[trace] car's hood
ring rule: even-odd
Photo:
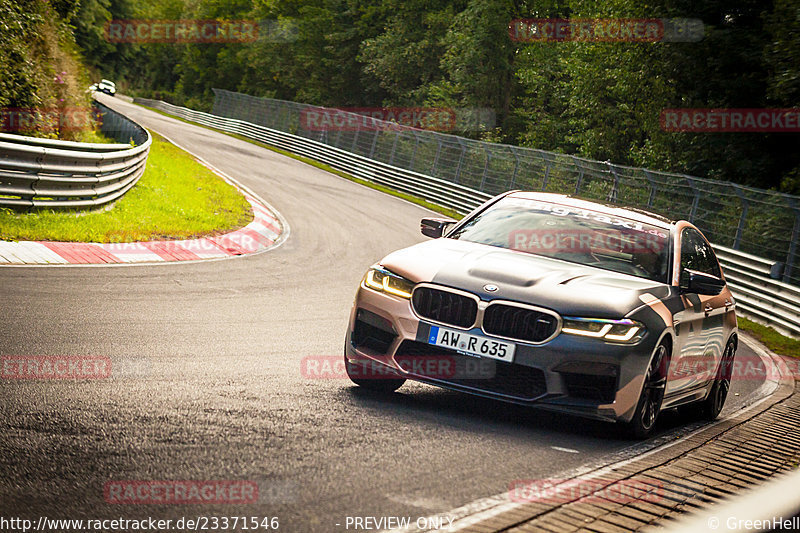
[[[648,293],[659,298],[667,297],[670,288],[661,283],[601,269],[511,250],[447,238],[439,238],[388,254],[381,262],[384,267],[415,282],[431,282],[461,289],[477,294],[484,300],[501,299],[523,302],[552,309],[563,315],[605,318],[621,318],[643,304],[640,295]],[[488,284],[496,285],[498,290],[488,293],[483,287]]]

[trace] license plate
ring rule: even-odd
[[[436,326],[432,326],[428,339],[428,344],[449,348],[470,355],[490,358],[508,362],[512,362],[516,346],[514,343],[491,339],[481,336]]]

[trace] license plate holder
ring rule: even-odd
[[[437,326],[431,326],[427,344],[448,348],[473,357],[484,357],[506,362],[513,363],[516,345],[511,342],[486,337],[465,332]]]

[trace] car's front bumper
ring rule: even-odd
[[[432,324],[416,316],[408,300],[377,292],[361,286],[358,290],[350,319],[344,354],[351,363],[384,365],[403,377],[477,395],[525,405],[530,405],[610,421],[629,421],[633,416],[650,359],[659,337],[658,332],[650,332],[636,345],[617,344],[562,333],[546,343],[537,345],[517,341],[513,364],[465,355],[426,343]],[[445,357],[457,361],[460,369],[469,368],[476,369],[478,363],[489,365],[476,372],[443,375],[417,372],[415,364],[409,364],[408,358]],[[492,338],[477,328],[465,332]]]

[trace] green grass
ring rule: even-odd
[[[91,211],[75,210],[36,209],[28,212],[0,209],[0,240],[40,240],[94,242],[129,242],[166,239],[185,239],[226,232],[247,225],[253,217],[250,205],[238,190],[198,162],[189,154],[154,134],[145,172],[137,184],[113,205]]]
[[[60,139],[74,142],[78,142],[104,144],[109,143],[117,144],[119,142],[105,135],[99,131],[92,129],[82,129],[69,132],[71,135],[69,139]],[[25,136],[46,139],[59,140],[58,134],[52,132],[32,131],[17,131],[13,133]]]
[[[459,221],[464,216],[449,208],[434,203],[419,197],[405,193],[359,178],[307,157],[301,156],[243,136],[183,119],[151,107],[140,104],[135,104],[164,116],[190,124],[203,127],[250,143],[310,165],[386,194],[397,197],[426,208]]]
[[[83,130],[78,134],[78,138],[75,139],[76,141],[90,143],[117,143],[120,142],[115,140],[102,134],[101,132],[93,130]]]
[[[738,327],[755,338],[773,352],[777,354],[791,357],[800,358],[800,340],[795,339],[782,335],[772,328],[765,326],[742,317],[738,317]]]

